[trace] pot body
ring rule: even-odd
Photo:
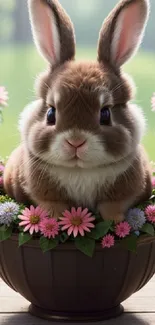
[[[39,246],[39,242],[35,240],[18,249],[18,242],[16,236],[8,240],[0,243],[0,276],[11,288],[18,292],[30,302],[32,303],[30,310],[33,313],[45,318],[59,317],[63,319],[97,319],[107,318],[121,314],[120,304],[134,293],[143,287],[151,278],[155,272],[155,242],[139,245],[137,254],[129,252],[118,245],[111,249],[103,249],[98,245],[94,257],[90,258],[77,251],[73,244],[65,244],[49,252],[43,254]]]

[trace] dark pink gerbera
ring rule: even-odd
[[[110,248],[114,246],[115,242],[114,236],[113,236],[109,234],[107,235],[103,238],[101,244],[103,249],[104,248]]]
[[[59,231],[59,224],[56,219],[52,218],[46,218],[48,217],[44,218],[43,218],[40,224],[39,228],[44,237],[46,237],[50,239],[50,238],[54,238],[53,239],[58,235]]]
[[[130,234],[131,227],[128,222],[122,222],[115,227],[115,232],[118,237],[123,238],[124,238]]]
[[[155,205],[150,205],[145,209],[145,213],[148,220],[149,221],[153,223],[155,223]]]

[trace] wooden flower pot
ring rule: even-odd
[[[39,247],[38,241],[34,240],[18,249],[18,243],[17,236],[13,236],[11,239],[0,243],[0,275],[7,285],[27,299],[31,304],[29,309],[31,313],[42,318],[54,320],[81,321],[95,321],[107,319],[118,316],[123,312],[122,302],[144,286],[151,278],[155,272],[155,242],[150,240],[145,242],[139,243],[137,254],[129,252],[118,245],[111,249],[102,249],[98,244],[94,257],[90,258],[77,251],[72,243],[61,245],[56,249],[44,254]]]

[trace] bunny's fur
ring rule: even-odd
[[[149,198],[151,191],[151,177],[150,168],[147,157],[140,143],[145,130],[145,121],[141,109],[129,102],[133,96],[133,84],[127,76],[121,72],[121,66],[132,54],[141,40],[148,14],[148,0],[123,0],[117,5],[104,24],[101,30],[98,49],[98,62],[74,62],[75,46],[75,38],[72,24],[57,0],[50,1],[40,0],[29,0],[30,15],[35,42],[39,50],[50,64],[49,69],[38,78],[37,85],[37,92],[38,100],[27,106],[20,118],[20,128],[22,139],[21,145],[13,152],[6,166],[4,177],[5,188],[8,194],[20,202],[31,201],[39,205],[57,218],[64,209],[74,206],[81,206],[99,210],[104,219],[113,219],[117,222],[122,220],[127,209],[137,203]],[[100,125],[100,110],[104,107],[110,107],[111,120],[109,125]],[[67,145],[65,141],[78,140],[85,140],[85,145],[78,149],[78,157],[74,155],[75,151]],[[47,125],[47,112],[52,105],[56,108],[56,125]],[[47,27],[51,24],[52,38],[48,30],[41,35],[40,25],[45,18],[49,19]],[[131,37],[134,23],[136,27],[137,43],[135,43],[135,36]],[[125,43],[123,43],[126,28],[131,34],[129,39],[125,38]],[[130,24],[132,8],[136,11]],[[129,26],[124,25],[127,21]]]

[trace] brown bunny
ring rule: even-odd
[[[33,35],[35,43],[40,53],[50,64],[49,70],[40,77],[37,83],[37,93],[38,99],[27,107],[21,115],[20,126],[22,140],[20,145],[12,154],[6,166],[4,177],[4,182],[7,193],[18,201],[24,202],[30,200],[44,208],[54,217],[58,217],[63,210],[72,206],[81,206],[99,210],[104,219],[112,219],[118,222],[124,219],[124,214],[128,208],[141,201],[149,198],[151,191],[151,177],[149,164],[143,148],[140,144],[145,128],[145,120],[140,108],[130,103],[133,95],[133,84],[128,76],[121,72],[121,67],[137,50],[142,39],[148,15],[149,4],[148,0],[121,0],[103,24],[100,34],[98,48],[98,62],[75,62],[75,40],[73,27],[69,18],[57,0],[29,0],[28,2]]]

